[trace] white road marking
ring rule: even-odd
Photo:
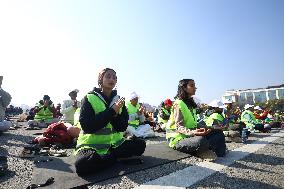
[[[268,144],[284,136],[283,129],[279,132],[267,137],[261,139],[250,144],[245,145],[239,148],[233,150],[228,153],[226,157],[222,158],[218,158],[215,162],[202,162],[184,169],[159,178],[143,184],[134,188],[139,189],[183,189],[190,186],[203,179],[213,174],[218,171],[225,169],[236,161],[241,159],[258,150],[264,147]]]

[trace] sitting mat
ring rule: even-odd
[[[52,177],[55,179],[53,184],[41,188],[73,188],[77,187],[91,184],[107,180],[113,178],[147,169],[189,157],[190,155],[171,149],[166,142],[164,142],[157,144],[151,144],[147,145],[144,153],[141,157],[144,163],[135,165],[119,162],[103,170],[93,174],[87,176],[81,177],[76,174],[74,164],[75,160],[75,156],[71,155],[70,157],[52,157],[53,161],[44,162],[40,162],[35,165],[33,172],[32,184],[40,184],[45,183],[48,178]],[[50,159],[48,156],[44,159]]]

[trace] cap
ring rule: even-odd
[[[69,96],[75,93],[77,94],[79,91],[78,89],[76,89],[72,90],[70,93],[69,91]]]
[[[164,100],[164,104],[168,106],[172,106],[173,102],[169,99],[165,99],[167,100]]]
[[[139,98],[136,92],[132,92],[129,97],[129,100],[132,100],[136,98]]]
[[[254,109],[255,110],[261,110],[263,109],[259,106],[255,106]]]
[[[244,107],[245,110],[249,108],[255,107],[252,105],[248,104],[247,103]]]
[[[222,100],[215,99],[208,104],[208,105],[212,107],[217,108],[217,107],[220,108],[224,108],[224,104],[220,101]]]

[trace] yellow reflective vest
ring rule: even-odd
[[[206,124],[206,126],[212,127],[214,122],[214,120],[218,120],[219,122],[223,122],[224,121],[224,117],[220,114],[218,113],[214,113],[212,114],[207,118],[205,122]]]
[[[168,122],[168,120],[166,120],[162,119],[158,114],[158,123],[163,123],[164,124]],[[167,115],[169,116],[170,114],[170,110],[169,112],[166,108],[162,107],[161,110],[162,111]]]
[[[183,116],[183,121],[185,125],[184,126],[188,129],[193,129],[197,128],[197,120],[196,109],[194,109],[190,110],[185,103],[181,100],[177,99],[174,103],[174,107],[178,106]],[[172,111],[170,118],[166,127],[166,137],[168,141],[169,139],[169,146],[174,149],[177,143],[177,142],[183,139],[188,137],[187,135],[181,134],[176,131],[177,127],[176,126],[174,115],[174,112],[173,113]],[[173,112],[174,110],[174,108],[173,107]]]
[[[127,110],[129,115],[137,113],[138,109],[139,111],[140,105],[138,102],[136,106],[132,105],[131,102],[128,102],[126,106],[127,106]],[[139,118],[136,119],[132,121],[129,121],[128,124],[136,128],[139,126],[140,122],[139,123]]]
[[[51,119],[53,119],[53,112],[50,111],[48,107],[44,108],[43,105],[40,105],[39,108],[43,107],[42,108],[39,112],[38,111],[35,115],[34,120],[41,121],[45,121]]]
[[[123,132],[116,132],[110,122],[105,126],[105,127],[99,130],[92,134],[85,134],[82,129],[77,140],[77,142],[76,151],[75,149],[75,153],[76,155],[79,150],[86,149],[94,149],[97,153],[101,155],[108,154],[110,147],[115,148],[121,145],[124,141]],[[89,94],[88,93],[87,98],[96,114],[98,114],[106,109],[106,105],[103,99],[100,97],[94,94]]]

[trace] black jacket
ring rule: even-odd
[[[116,116],[116,114],[113,108],[109,107],[112,100],[117,94],[117,90],[113,90],[110,98],[108,98],[102,94],[101,90],[98,88],[96,88],[91,92],[88,94],[94,94],[98,96],[97,94],[100,94],[106,102],[106,109],[103,111],[97,114],[95,114],[95,112],[91,105],[86,96],[83,98],[80,112],[79,121],[81,125],[81,127],[85,134],[92,134],[101,129],[105,127],[110,122],[116,131],[121,132],[125,131],[128,125],[128,122],[129,116],[126,108],[125,105],[123,106],[121,114],[120,114]]]

